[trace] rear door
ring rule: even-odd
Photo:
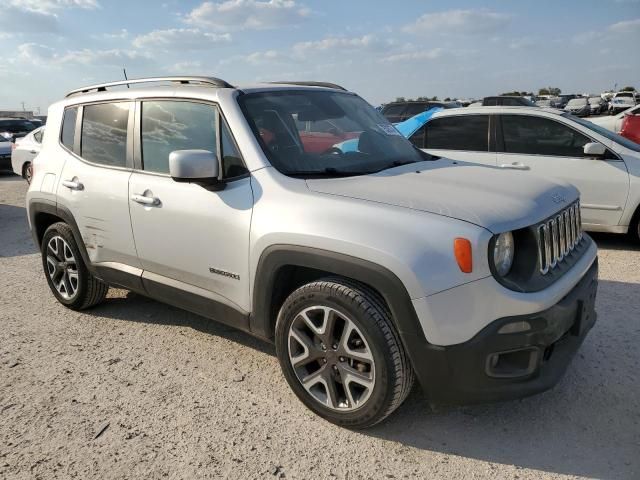
[[[491,133],[492,116],[488,114],[467,114],[465,115],[450,115],[433,118],[414,134],[410,139],[415,145],[433,155],[476,164],[496,166],[496,155]]]
[[[121,269],[122,265],[139,267],[130,221],[128,199],[128,182],[131,174],[132,156],[132,135],[133,103],[128,100],[89,104],[78,107],[68,107],[65,111],[60,143],[68,153],[57,189],[57,198],[60,206],[69,210],[76,222],[92,263],[110,262],[120,265],[104,265]]]
[[[580,191],[583,223],[593,225],[618,225],[627,200],[629,188],[629,177],[625,163],[612,153],[605,159],[584,158],[583,145],[596,141],[574,128],[557,120],[541,116],[519,114],[499,115],[500,121],[498,125],[498,165],[504,168],[516,168],[545,178],[562,180],[575,185]]]

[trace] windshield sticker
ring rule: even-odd
[[[377,126],[385,133],[388,135],[393,135],[402,136],[401,134],[393,125],[389,124],[378,124]]]

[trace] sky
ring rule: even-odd
[[[62,98],[67,91],[85,85],[122,79],[125,67],[129,78],[171,75],[211,75],[239,85],[272,80],[311,80],[336,82],[357,93],[375,105],[401,97],[477,98],[514,90],[536,91],[545,86],[560,87],[564,93],[596,93],[629,85],[640,87],[640,0],[614,0],[512,1],[398,0],[387,2],[368,0],[230,0],[205,1],[81,0],[3,0],[0,10],[0,42],[3,54],[0,63],[0,109],[21,109],[45,111],[52,102]]]

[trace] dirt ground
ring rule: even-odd
[[[601,281],[597,306],[599,319],[563,379],[552,391],[519,401],[430,412],[418,387],[403,406],[383,423],[361,433],[338,428],[314,416],[297,400],[284,381],[272,347],[248,335],[191,314],[121,290],[112,289],[105,304],[84,313],[69,311],[55,301],[48,288],[28,230],[24,205],[25,181],[7,174],[0,177],[0,479],[54,478],[111,479],[286,478],[290,479],[447,478],[490,478],[533,479],[559,477],[640,478],[640,250],[618,236],[595,236],[600,248]]]

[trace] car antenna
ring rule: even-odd
[[[128,80],[127,74],[126,72],[126,68],[123,67],[123,72],[125,81],[126,80]],[[130,88],[129,84],[127,84],[127,88]]]

